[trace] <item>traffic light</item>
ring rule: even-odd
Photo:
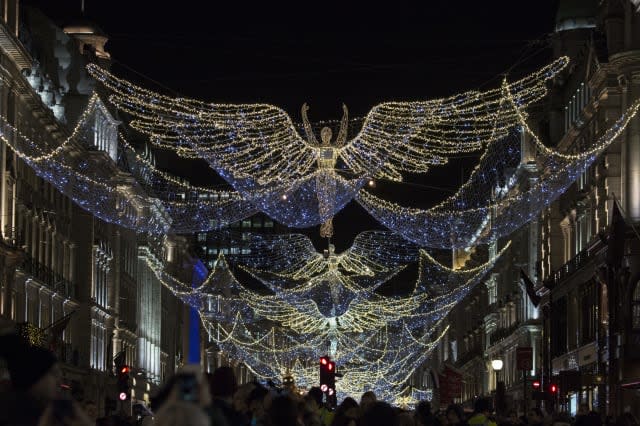
[[[549,392],[552,396],[556,396],[558,393],[559,389],[557,385],[555,384],[551,384],[549,387]]]
[[[332,362],[328,356],[324,356],[320,358],[320,386],[324,393],[330,386],[332,379],[333,374],[335,371],[335,363]]]
[[[546,397],[545,392],[540,389],[542,389],[542,385],[540,380],[535,378],[532,382],[532,386],[533,390],[532,395],[532,399],[536,401],[541,401],[546,399]]]
[[[124,401],[130,399],[130,386],[129,381],[131,368],[127,365],[121,365],[117,367],[117,386],[118,398],[120,401]]]
[[[327,396],[327,401],[332,403],[335,399],[335,386],[336,370],[336,366],[335,362],[331,361],[329,356],[324,356],[320,358],[320,388]]]

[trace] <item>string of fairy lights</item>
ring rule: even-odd
[[[322,143],[318,143],[310,131],[304,139],[297,131],[289,115],[275,106],[263,104],[209,104],[189,99],[168,97],[131,84],[94,65],[89,65],[89,72],[111,91],[110,101],[118,108],[134,116],[131,126],[148,136],[156,146],[172,149],[180,155],[202,158],[241,195],[255,204],[257,208],[279,222],[292,227],[308,227],[326,223],[351,200],[370,178],[376,177],[402,181],[402,172],[425,173],[431,166],[445,164],[449,155],[477,151],[490,142],[501,139],[519,120],[521,110],[546,94],[546,83],[565,67],[568,58],[561,58],[529,76],[503,87],[483,92],[473,91],[450,97],[420,102],[389,102],[376,105],[365,118],[361,130],[349,141],[341,131],[343,142],[331,143],[331,131],[327,128],[321,129]],[[516,97],[515,107],[505,99],[507,94]]]
[[[105,156],[94,142],[98,116],[111,116],[102,99],[94,94],[73,130],[60,140],[22,134],[0,116],[0,137],[33,171],[83,208],[107,222],[157,236],[172,233],[187,234],[219,230],[261,212],[285,226],[299,228],[320,226],[321,237],[332,238],[334,217],[353,199],[388,230],[360,232],[348,249],[337,254],[332,244],[319,253],[309,238],[301,234],[265,235],[244,233],[245,254],[226,257],[221,253],[204,282],[195,289],[170,274],[157,262],[147,263],[157,279],[180,299],[197,309],[211,341],[231,357],[244,362],[257,377],[275,379],[291,374],[302,387],[317,383],[317,358],[328,353],[345,372],[338,385],[339,394],[356,396],[371,388],[382,398],[403,405],[426,395],[406,389],[407,379],[425,360],[447,332],[443,320],[509,249],[508,243],[497,254],[478,265],[455,270],[440,263],[426,250],[476,247],[498,241],[538,215],[542,209],[559,196],[623,132],[640,107],[640,100],[632,105],[590,147],[570,155],[546,146],[528,125],[527,108],[547,95],[547,83],[565,68],[569,60],[564,57],[523,78],[486,91],[471,91],[444,98],[413,102],[388,102],[377,105],[363,118],[349,118],[346,106],[341,121],[310,123],[306,103],[302,109],[302,124],[296,124],[284,110],[268,104],[219,104],[166,96],[130,83],[93,64],[87,69],[108,90],[108,101],[131,118],[129,126],[147,139],[153,147],[140,154],[121,132],[116,136],[118,165],[105,166]],[[423,174],[462,153],[477,153],[481,157],[467,181],[452,195],[428,210],[402,206],[380,197],[366,186],[373,178],[401,183],[407,174]],[[228,184],[224,186],[197,186],[156,166],[152,149],[167,149],[186,159],[203,159]],[[419,273],[411,289],[392,296],[382,295],[380,288],[415,263]],[[255,283],[251,286],[237,278],[239,272]],[[340,124],[334,141],[332,128]],[[356,124],[360,129],[348,138]],[[92,155],[76,155],[89,149]]]
[[[319,356],[328,353],[345,369],[345,375],[338,385],[338,391],[343,395],[357,395],[368,386],[373,386],[382,398],[394,400],[409,374],[424,361],[446,332],[446,328],[438,326],[451,308],[463,298],[509,248],[508,243],[496,256],[477,266],[455,271],[439,263],[425,251],[414,249],[419,261],[419,274],[412,291],[404,296],[385,297],[371,293],[368,298],[353,299],[347,311],[337,316],[335,310],[320,313],[319,304],[324,300],[340,303],[332,297],[337,283],[322,289],[312,296],[300,298],[295,295],[296,287],[266,295],[243,286],[231,271],[224,256],[220,255],[214,268],[202,284],[194,290],[170,276],[156,264],[148,264],[161,282],[183,300],[199,308],[202,321],[212,341],[228,354],[245,362],[258,377],[269,378],[293,375],[299,385],[313,385],[317,379],[317,367],[314,361],[306,365],[303,360],[317,360]],[[272,236],[284,240],[292,240],[292,235]],[[366,233],[355,238],[361,240],[372,238]],[[390,258],[387,263],[394,264],[398,260]],[[376,263],[382,263],[383,256],[378,256]],[[341,254],[348,256],[353,247]],[[314,258],[310,256],[307,263],[314,263]]]

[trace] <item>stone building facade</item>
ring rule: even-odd
[[[182,237],[145,235],[104,221],[90,213],[42,179],[3,142],[0,146],[0,267],[0,330],[5,331],[18,328],[34,335],[42,334],[45,341],[61,360],[65,383],[76,397],[95,402],[102,415],[115,403],[114,357],[124,351],[126,363],[132,367],[132,401],[149,401],[149,396],[183,361],[182,323],[186,313],[183,306],[160,282],[151,269],[153,265],[165,264],[179,276],[188,275],[189,263],[184,263],[189,243]],[[109,54],[103,49],[107,38],[99,29],[84,21],[60,29],[36,9],[21,10],[18,0],[8,0],[0,10],[0,115],[25,136],[55,146],[68,137],[96,87],[84,69],[90,61],[109,67]],[[104,105],[93,113],[93,136],[83,144],[74,145],[68,154],[81,157],[118,181],[122,195],[136,200],[134,214],[151,212],[154,220],[160,223],[169,219],[156,200],[140,192],[139,186],[132,185],[133,179],[118,167],[117,119]],[[65,322],[63,318],[69,319],[54,346],[50,332]]]
[[[414,386],[429,389],[436,403],[439,398],[439,375],[447,366],[461,377],[462,384],[454,400],[470,405],[476,396],[496,396],[496,386],[500,383],[497,401],[502,409],[522,410],[537,405],[551,411],[576,412],[579,404],[584,403],[604,414],[616,416],[625,411],[640,414],[634,401],[640,386],[640,361],[637,357],[640,331],[640,263],[637,224],[640,219],[640,119],[636,117],[621,137],[557,200],[535,220],[508,237],[514,244],[490,275],[449,316],[450,330],[431,360],[413,376]],[[554,57],[569,55],[572,64],[553,83],[549,95],[530,116],[530,125],[546,144],[567,153],[576,152],[593,143],[640,95],[640,4],[631,0],[561,0],[558,8],[555,31],[550,38]],[[533,349],[533,369],[523,372],[517,369],[517,347]],[[615,203],[626,224],[626,231],[614,232],[613,217]],[[543,400],[532,399],[534,379],[546,394]],[[520,270],[535,284],[530,295]],[[502,360],[503,368],[497,372],[492,369],[491,360]],[[547,398],[551,384],[559,387],[556,395]],[[528,163],[525,137],[522,164]],[[537,170],[531,169],[531,179],[535,179]]]

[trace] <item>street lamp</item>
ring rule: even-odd
[[[495,409],[498,414],[502,412],[504,395],[504,384],[499,382],[498,379],[499,371],[501,371],[504,365],[503,360],[499,359],[492,359],[491,362],[492,369],[495,371],[495,381],[496,385],[495,390]]]
[[[498,384],[498,377],[499,373],[502,369],[504,364],[503,360],[499,359],[492,359],[491,362],[492,369],[494,370],[495,374],[495,387],[497,390]]]

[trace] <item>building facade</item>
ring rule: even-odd
[[[637,390],[640,386],[640,362],[637,355],[640,341],[640,273],[639,238],[635,226],[640,219],[640,120],[636,116],[623,134],[577,180],[566,193],[544,210],[537,220],[528,224],[509,237],[513,245],[493,271],[448,317],[450,328],[431,360],[411,378],[415,387],[429,390],[435,402],[447,403],[452,400],[470,405],[476,396],[493,396],[499,410],[516,410],[520,412],[535,405],[550,411],[564,411],[574,415],[582,402],[603,414],[616,416],[628,410],[638,415]],[[638,2],[629,0],[576,1],[561,0],[558,8],[555,31],[550,38],[554,57],[569,55],[572,64],[553,82],[549,96],[531,113],[529,124],[547,145],[567,153],[578,152],[593,144],[627,107],[640,97],[640,10]],[[531,369],[518,369],[517,348],[532,348]],[[522,170],[531,165],[529,145],[523,135]],[[614,203],[627,227],[615,232]],[[452,396],[439,379],[461,382]],[[538,399],[533,399],[533,381],[540,382]],[[494,371],[492,360],[502,360],[502,369]],[[537,169],[529,167],[530,179],[535,181]],[[529,293],[524,277],[529,278],[532,283]],[[555,394],[550,393],[551,385],[558,387]]]
[[[547,382],[559,384],[559,394],[554,404],[560,409],[574,413],[579,405],[585,403],[602,413],[616,416],[627,410],[640,415],[635,399],[640,365],[637,358],[636,326],[633,321],[634,303],[640,293],[637,288],[640,259],[637,253],[638,239],[633,229],[640,219],[640,122],[636,116],[624,133],[576,182],[571,189],[545,211],[540,220],[542,237],[539,252],[539,282],[543,284],[538,293],[543,296],[545,345],[547,349],[543,376]],[[566,153],[590,145],[633,102],[640,98],[640,12],[636,1],[603,1],[578,7],[567,2],[559,8],[554,45],[555,55],[569,55],[574,63],[556,85],[548,114],[549,139]],[[627,225],[628,233],[616,225],[622,218]]]
[[[61,362],[65,383],[77,398],[94,401],[103,415],[115,404],[114,357],[123,351],[125,362],[132,367],[132,401],[148,401],[150,393],[182,363],[183,351],[182,326],[185,308],[160,282],[153,272],[153,265],[166,264],[176,275],[185,274],[184,257],[189,243],[185,239],[174,236],[141,235],[134,230],[106,222],[91,214],[40,177],[4,142],[0,143],[0,231],[3,237],[0,243],[2,274],[0,285],[0,327],[4,332],[17,328],[55,350]],[[90,61],[109,67],[109,55],[104,49],[107,37],[87,21],[59,28],[36,9],[21,10],[18,0],[8,0],[0,10],[0,114],[6,122],[31,139],[57,146],[70,135],[81,114],[86,108],[95,88],[84,67]],[[167,221],[167,216],[153,199],[132,184],[133,179],[118,167],[118,121],[109,109],[101,103],[92,113],[92,136],[70,147],[64,155],[77,156],[119,182],[118,188],[123,196],[135,201],[133,214],[151,214],[157,222]]]

